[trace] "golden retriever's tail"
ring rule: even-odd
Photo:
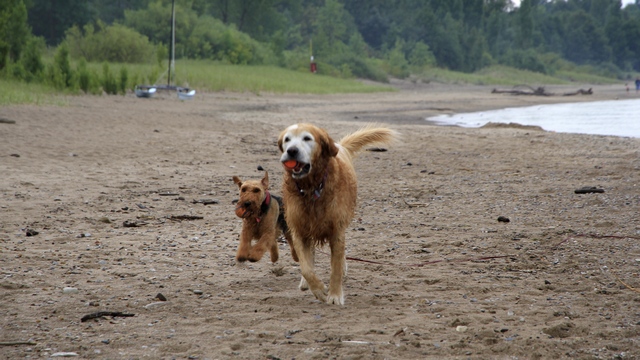
[[[395,131],[384,127],[376,127],[376,125],[368,125],[342,138],[339,142],[340,146],[347,150],[351,157],[353,157],[366,146],[377,145],[389,145],[395,142],[399,138],[399,134]]]

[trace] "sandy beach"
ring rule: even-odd
[[[0,359],[46,358],[72,352],[82,359],[546,359],[553,358],[638,359],[640,353],[640,139],[555,133],[519,126],[492,126],[476,129],[436,126],[423,120],[431,116],[538,104],[640,98],[622,85],[546,87],[550,91],[560,93],[593,87],[593,96],[518,96],[491,93],[492,87],[393,82],[397,92],[324,96],[222,93],[199,93],[194,100],[182,102],[172,96],[138,100],[134,95],[69,97],[67,106],[11,106],[1,108],[0,141]],[[384,152],[364,151],[355,162],[359,183],[357,215],[347,232],[346,306],[330,306],[297,289],[300,273],[283,239],[280,244],[280,260],[273,265],[266,256],[258,263],[238,264],[234,260],[241,224],[231,203],[239,196],[231,177],[258,178],[268,169],[274,194],[281,194],[282,173],[276,141],[281,130],[296,122],[310,122],[325,128],[336,140],[370,121],[382,124],[402,133],[402,141]],[[317,274],[328,281],[328,248],[317,254]],[[129,316],[102,316],[82,321],[83,316],[99,312],[114,312]],[[593,187],[604,192],[576,194],[582,187]]]

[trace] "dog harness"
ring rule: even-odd
[[[260,216],[256,216],[256,221],[259,222],[261,221],[261,215],[264,213],[268,212],[269,206],[270,206],[271,196],[269,191],[265,191],[265,199],[261,205],[260,210]]]

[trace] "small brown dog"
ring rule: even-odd
[[[269,250],[271,261],[275,263],[279,258],[277,239],[283,233],[291,249],[293,259],[297,262],[298,258],[292,244],[291,236],[284,218],[284,209],[281,198],[270,194],[268,190],[269,184],[267,171],[261,180],[248,180],[243,182],[239,177],[233,175],[233,180],[240,190],[240,197],[235,210],[236,215],[243,219],[243,226],[236,258],[238,262],[250,261],[255,262],[259,261],[267,250]],[[257,243],[252,246],[252,239],[258,239]]]

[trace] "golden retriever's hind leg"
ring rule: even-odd
[[[331,271],[328,296],[327,300],[327,304],[344,305],[343,280],[346,271],[345,250],[345,246],[344,235],[343,235],[331,241],[330,240],[331,256]]]
[[[305,278],[302,275],[301,278],[298,288],[299,287],[300,290],[303,291],[309,290],[309,285]]]
[[[296,247],[296,251],[299,257],[299,262],[302,275],[311,291],[317,299],[323,302],[326,302],[326,298],[327,290],[325,285],[316,275],[314,271],[314,265],[315,249],[313,245],[309,246],[299,243],[301,245]],[[300,289],[304,291],[304,285],[302,280],[300,284]]]
[[[291,250],[292,259],[296,262],[299,262],[299,259],[295,249],[290,231],[287,231],[283,234]]]

